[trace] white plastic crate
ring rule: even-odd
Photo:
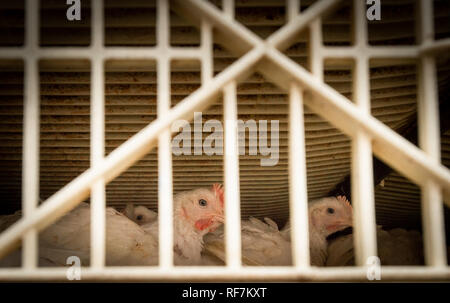
[[[38,45],[39,16],[38,1],[26,0],[26,32],[25,47],[0,47],[0,59],[23,59],[25,63],[25,86],[23,172],[23,218],[0,236],[0,257],[4,256],[23,240],[23,268],[0,269],[0,280],[49,280],[66,278],[66,268],[37,268],[37,234],[86,198],[91,190],[92,213],[91,266],[82,270],[82,278],[96,280],[184,280],[367,280],[367,267],[365,261],[377,252],[372,171],[372,153],[421,186],[422,194],[424,240],[426,267],[381,267],[382,280],[449,280],[450,272],[446,258],[442,201],[450,206],[450,171],[440,164],[440,144],[435,60],[434,55],[450,47],[450,39],[433,40],[433,1],[420,0],[418,35],[421,44],[410,46],[369,46],[368,39],[365,1],[354,0],[355,37],[354,46],[332,47],[322,45],[321,16],[332,10],[340,0],[319,1],[298,15],[299,0],[287,0],[288,23],[264,41],[234,20],[234,2],[224,0],[223,11],[203,0],[182,0],[170,2],[171,8],[183,15],[194,16],[201,21],[201,47],[171,47],[169,41],[169,1],[157,1],[157,45],[153,47],[104,47],[103,1],[92,1],[92,42],[90,47],[45,48]],[[239,163],[236,132],[231,125],[237,118],[236,84],[243,75],[255,69],[290,93],[289,136],[290,208],[292,221],[293,267],[250,268],[241,266],[240,245]],[[206,108],[220,92],[224,94],[225,145],[226,234],[227,267],[174,267],[172,244],[172,164],[170,140],[170,125],[178,119],[192,119],[194,112]],[[303,114],[303,103],[352,138],[352,202],[355,210],[356,268],[315,268],[310,266],[307,224],[307,202]],[[92,68],[91,99],[91,168],[71,182],[38,207],[39,119],[39,85],[38,60],[43,58],[90,59]],[[158,175],[160,232],[160,265],[154,268],[140,267],[104,267],[105,185],[150,151],[158,145]],[[157,61],[158,79],[158,118],[104,159],[104,61],[110,59],[148,59]],[[420,62],[418,105],[420,149],[371,116],[369,92],[369,59],[418,58]],[[176,59],[195,59],[201,62],[203,86],[174,108],[170,109],[170,61]],[[354,104],[323,82],[323,60],[332,59],[352,59],[355,63]],[[311,34],[311,74],[281,52],[292,44],[297,33],[308,28]],[[212,28],[221,33],[222,41],[242,57],[213,78]],[[311,92],[314,98],[303,99],[304,91]]]

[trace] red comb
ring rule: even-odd
[[[220,201],[223,207],[224,203],[224,192],[223,188],[221,184],[215,183],[214,185],[213,183],[212,189],[216,196],[219,197]]]
[[[351,204],[350,203],[347,199],[346,196],[340,196],[342,195],[338,196],[337,195],[336,199],[341,202],[345,203],[347,205],[352,208]]]

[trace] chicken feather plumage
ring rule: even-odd
[[[201,265],[201,251],[203,247],[203,236],[212,230],[216,229],[223,221],[223,188],[216,184],[209,188],[202,188],[180,193],[174,196],[174,264],[188,265],[192,264]],[[106,211],[106,220],[105,255],[106,265],[156,265],[158,261],[158,251],[157,222],[148,223],[152,226],[140,226],[115,209],[108,207]],[[67,256],[78,256],[84,266],[90,263],[90,220],[91,216],[89,204],[81,203],[80,205],[40,233],[39,238],[39,262],[58,266],[66,264]],[[14,266],[14,264],[9,264],[2,259],[1,266]],[[21,260],[17,257],[21,250],[15,252],[16,257],[8,260]],[[12,219],[8,217],[8,223],[12,223]]]

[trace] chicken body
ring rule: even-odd
[[[264,222],[252,217],[241,222],[241,229],[242,261],[244,265],[262,265],[266,266],[277,265],[290,265],[292,261],[290,242],[283,238],[275,222],[268,218],[264,218]],[[205,250],[222,260],[225,261],[224,236],[223,229],[205,236]]]
[[[158,241],[152,235],[148,234],[135,223],[121,213],[110,207],[106,208],[106,218],[105,257],[106,265],[156,265],[158,262]],[[79,256],[83,265],[89,264],[90,260],[90,222],[91,212],[89,204],[83,203],[48,228],[41,232],[39,240],[40,257],[56,264],[54,265],[65,265],[66,261],[69,256]]]
[[[128,204],[124,210],[123,211],[124,215],[136,223],[140,225],[151,223],[157,220],[157,212],[154,211],[142,205],[135,206],[132,204]]]
[[[50,226],[39,233],[39,259],[38,261],[40,266],[64,266],[68,257],[73,256],[79,257],[83,266],[90,264],[90,205],[86,203],[81,203],[77,207]],[[156,265],[158,262],[158,256],[157,241],[153,236],[148,234],[135,223],[121,213],[110,207],[105,209],[106,223],[105,246],[105,261],[106,265]],[[0,266],[4,267],[13,266],[20,266],[21,260],[21,250],[19,249],[0,261]]]
[[[377,226],[377,237],[378,255],[380,259],[381,265],[423,265],[424,263],[422,238],[420,233],[417,231],[409,231],[404,229],[398,228],[390,230],[384,230],[381,226]],[[327,266],[351,266],[355,264],[354,258],[353,241],[353,235],[349,234],[335,239],[331,241],[328,247],[328,259],[326,263]]]
[[[203,238],[206,234],[217,229],[223,222],[223,189],[218,185],[213,185],[212,189],[206,189],[202,188],[187,192],[182,192],[174,196],[174,236],[175,264],[180,265],[220,265],[209,258],[202,255],[204,243]],[[159,227],[157,219],[156,221],[148,223],[142,225],[142,229],[147,233],[158,239],[158,233]],[[206,201],[206,205],[200,205],[205,203]]]
[[[223,221],[223,190],[218,184],[209,189],[203,188],[180,193],[174,197],[174,263],[184,265],[201,264],[201,251],[203,247],[203,236],[210,231],[218,227]],[[105,255],[107,265],[158,265],[158,252],[157,221],[140,226],[121,213],[109,207],[106,210],[106,240]],[[78,256],[84,266],[90,263],[90,206],[84,202],[80,205],[49,227],[41,232],[39,238],[39,253],[40,261],[56,265],[65,265],[68,256]],[[3,263],[3,266],[11,265]]]
[[[327,197],[313,201],[308,204],[309,230],[309,240],[311,265],[318,266],[324,266],[328,257],[327,247],[328,247],[327,237],[332,234],[348,227],[352,226],[352,215],[353,211],[351,206],[345,197],[340,196],[338,197]],[[282,230],[281,233],[284,238],[290,241],[290,224],[289,221]]]

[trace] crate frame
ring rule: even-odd
[[[172,47],[169,42],[169,1],[157,0],[157,45],[153,47],[104,47],[104,13],[102,0],[92,1],[92,41],[89,47],[39,47],[39,1],[26,0],[25,43],[23,47],[0,47],[0,59],[22,59],[25,63],[22,203],[23,217],[0,235],[0,258],[23,243],[22,268],[0,269],[0,280],[65,280],[67,268],[37,268],[37,238],[40,231],[68,212],[91,194],[91,266],[82,268],[82,280],[209,281],[322,281],[367,280],[368,257],[377,255],[372,153],[419,185],[422,190],[422,215],[426,266],[381,266],[381,280],[450,280],[450,268],[447,264],[442,200],[450,207],[450,171],[440,163],[440,146],[435,55],[450,48],[450,38],[434,41],[433,2],[426,0],[418,0],[417,46],[368,46],[368,39],[365,1],[353,0],[354,29],[352,46],[332,47],[322,45],[321,16],[335,8],[340,0],[321,0],[299,14],[300,0],[286,0],[288,23],[264,41],[234,20],[234,1],[223,0],[223,11],[202,0],[175,0],[170,2],[170,8],[194,22],[202,30],[200,47]],[[289,92],[289,142],[290,210],[292,229],[293,267],[243,267],[241,263],[240,223],[239,164],[235,123],[237,119],[236,84],[255,70]],[[225,176],[226,248],[226,267],[173,266],[172,188],[171,125],[177,119],[192,119],[195,112],[207,108],[222,93],[224,98],[225,142],[224,171]],[[316,268],[309,265],[309,246],[303,112],[303,103],[352,138],[352,201],[354,209],[355,253],[357,266],[350,268]],[[91,167],[44,202],[38,207],[39,187],[39,59],[90,59],[91,66]],[[158,145],[158,175],[159,249],[160,263],[154,267],[105,267],[105,185]],[[104,158],[104,62],[111,59],[146,59],[157,61],[158,118]],[[392,59],[418,60],[418,85],[419,149],[370,115],[369,63],[371,59],[387,60]],[[201,61],[202,86],[176,106],[170,109],[170,62],[175,59]],[[354,61],[354,104],[322,81],[324,59],[349,59]],[[281,53],[294,42],[295,35],[306,28],[311,34],[310,73]],[[213,78],[212,29],[217,31],[217,38],[241,58]],[[313,98],[303,98],[307,91]]]

